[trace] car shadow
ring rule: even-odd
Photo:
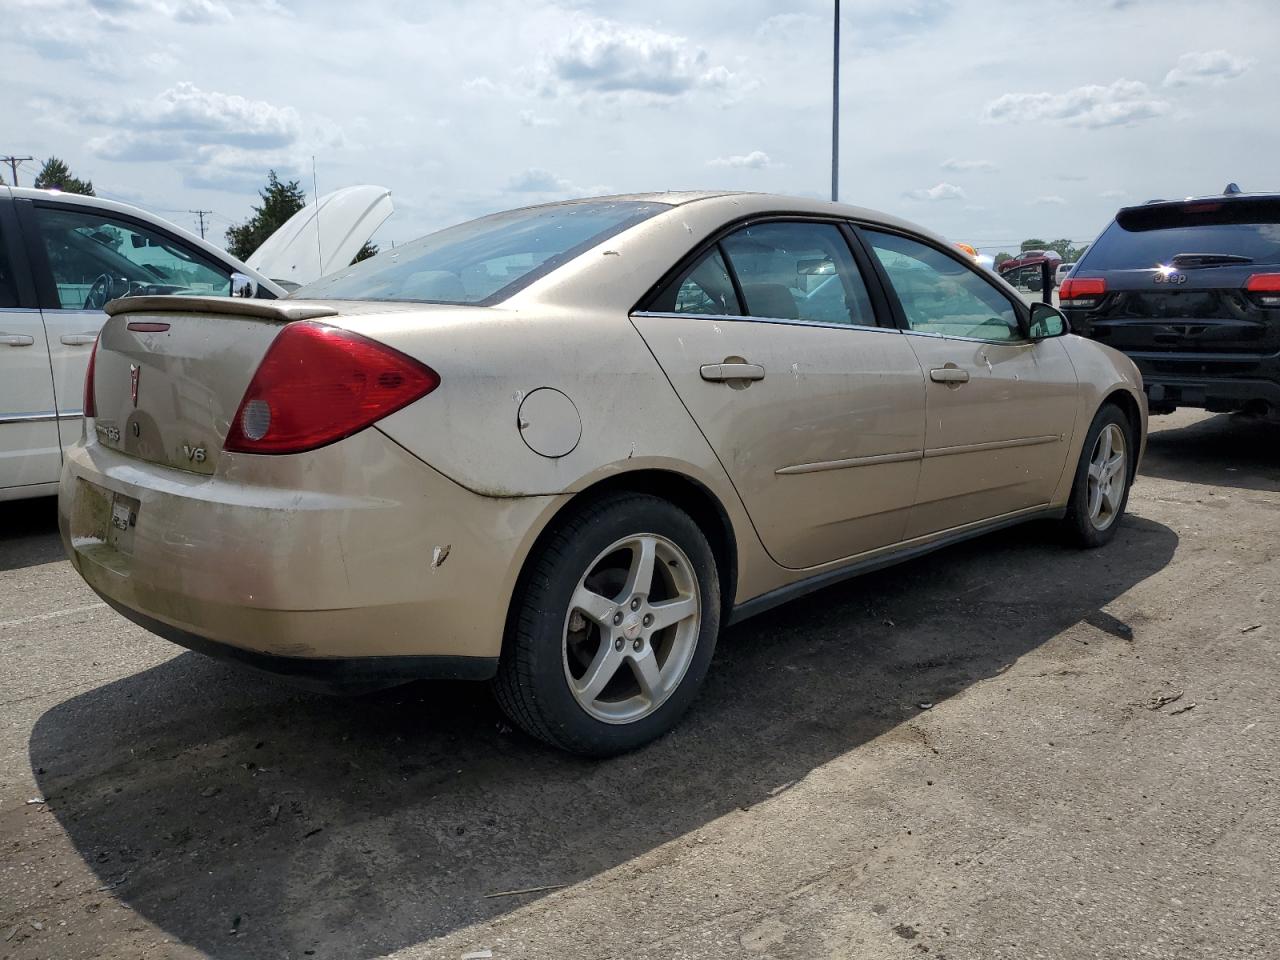
[[[1146,452],[1139,471],[1142,475],[1188,482],[1280,493],[1280,422],[1239,415],[1219,414],[1181,427],[1161,428],[1161,417],[1152,417]]]
[[[0,502],[0,571],[32,566],[64,559],[65,555],[57,529],[57,497],[43,497],[34,499]]]
[[[1132,631],[1101,608],[1170,562],[1178,537],[1165,526],[1131,515],[1108,549],[1081,553],[1061,545],[1039,524],[1000,533],[833,587],[727,630],[702,695],[676,732],[631,755],[595,763],[559,754],[510,729],[481,685],[428,683],[356,699],[325,699],[191,653],[60,703],[40,717],[29,740],[30,758],[40,789],[79,855],[99,876],[105,891],[174,937],[218,957],[301,956],[373,957],[512,910],[540,894],[492,896],[526,888],[572,884],[618,866],[727,813],[759,803],[831,760],[899,727],[906,733],[925,703],[938,703],[995,674],[1073,624],[1087,619],[1107,633],[1095,643],[1128,643]]]

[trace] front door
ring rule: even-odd
[[[1078,382],[1064,346],[1058,339],[1032,341],[1024,334],[1018,307],[1003,290],[957,258],[911,237],[864,229],[863,234],[881,265],[901,306],[909,342],[924,369],[927,413],[925,453],[916,503],[905,536],[912,538],[1047,504],[1062,475],[1074,425]]]
[[[33,485],[57,482],[61,465],[56,413],[49,362],[49,353],[39,309],[19,306],[18,285],[8,244],[17,241],[12,223],[0,222],[0,499],[19,496],[32,491]]]
[[[44,318],[57,408],[61,418],[63,445],[69,445],[79,438],[84,377],[96,337],[107,317],[102,308],[111,298],[142,294],[228,295],[230,287],[230,268],[213,262],[202,253],[136,221],[93,206],[40,201],[34,204],[29,221],[36,234],[37,254],[42,254],[47,266]]]
[[[721,240],[632,319],[729,474],[767,550],[779,564],[792,568],[811,567],[899,542],[903,537],[920,470],[924,438],[924,376],[906,337],[879,317],[841,227],[831,223],[772,221],[745,227]]]

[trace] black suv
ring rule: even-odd
[[[1098,340],[1130,355],[1142,373],[1151,413],[1167,413],[1184,404],[1214,411],[1248,411],[1280,417],[1280,194],[1242,194],[1232,185],[1224,195],[1178,201],[1157,201],[1121,210],[1061,284],[1059,302],[1075,333]]]

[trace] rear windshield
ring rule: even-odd
[[[612,236],[669,208],[668,203],[602,200],[571,202],[504,212],[450,227],[402,246],[386,249],[376,256],[304,286],[289,295],[295,299],[323,299],[433,302],[459,304],[483,304],[501,301],[534,280]]]
[[[1140,207],[1122,211],[1088,251],[1084,264],[1089,270],[1142,269],[1167,264],[1178,254],[1223,254],[1246,257],[1259,264],[1280,264],[1280,199],[1251,199]]]

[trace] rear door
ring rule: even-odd
[[[774,220],[742,227],[709,248],[632,319],[726,469],[771,556],[784,567],[810,567],[899,542],[903,537],[920,470],[924,430],[924,376],[903,334],[893,327],[879,289],[870,294],[863,275],[869,264],[851,251],[844,228],[836,223]]]
[[[48,346],[27,271],[7,190],[0,188],[0,499],[21,496],[30,492],[40,492],[33,486],[57,481],[61,465],[59,440]]]
[[[1106,291],[1098,298],[1064,300],[1063,305],[1077,331],[1130,354],[1172,359],[1173,366],[1160,372],[1201,373],[1195,358],[1202,355],[1217,371],[1233,355],[1243,361],[1280,352],[1280,310],[1268,307],[1246,290],[1251,276],[1280,271],[1280,198],[1225,198],[1174,204],[1156,204],[1122,211],[1079,262],[1072,279],[1104,279]]]
[[[927,423],[924,456],[916,502],[905,534],[909,539],[1047,504],[1061,476],[1074,425],[1078,387],[1074,369],[1059,338],[1032,342],[1023,332],[1021,306],[958,255],[917,238],[869,228],[860,231],[876,257],[899,304],[909,343],[925,371]]]
[[[231,267],[211,260],[203,253],[138,220],[83,204],[31,201],[19,205],[42,296],[43,316],[63,446],[78,440],[84,378],[92,346],[106,318],[101,308],[108,300],[127,295],[228,295]]]

